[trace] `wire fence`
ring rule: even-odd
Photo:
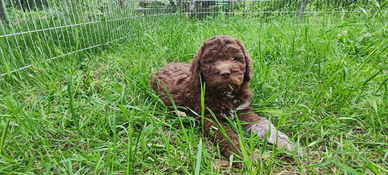
[[[168,15],[183,15],[188,17],[203,18],[210,15],[223,14],[229,16],[235,16],[259,18],[283,14],[292,14],[302,18],[303,14],[320,13],[334,13],[338,12],[345,13],[373,13],[373,9],[386,9],[387,2],[380,0],[265,0],[80,0],[76,1],[72,0],[0,0],[0,78],[7,75],[29,68],[39,69],[39,65],[78,52],[103,50],[107,44],[132,36],[136,25],[135,21],[140,19],[146,22],[150,19]]]

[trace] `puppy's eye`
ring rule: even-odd
[[[238,61],[238,58],[236,57],[234,57],[233,61]]]
[[[215,62],[215,61],[213,59],[208,62],[213,63]]]

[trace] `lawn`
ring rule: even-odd
[[[200,20],[182,18],[172,16],[134,19],[129,23],[132,33],[127,39],[104,46],[98,54],[91,52],[77,53],[6,76],[0,82],[0,174],[190,174],[198,171],[203,174],[388,174],[388,168],[388,21],[388,12],[381,12],[375,15],[357,13],[326,15],[322,14],[308,15],[301,22],[287,15],[266,19],[217,16]],[[295,150],[285,151],[262,142],[258,137],[242,132],[245,148],[261,156],[257,161],[244,161],[242,168],[231,168],[226,158],[220,156],[217,146],[212,145],[208,139],[201,136],[200,126],[193,116],[178,116],[168,111],[151,89],[149,81],[151,73],[171,62],[189,62],[204,40],[215,35],[228,35],[242,40],[253,60],[254,73],[250,88],[254,95],[251,103],[256,113],[266,117],[279,129],[291,137],[296,146]],[[232,122],[230,126],[237,129],[236,123]]]

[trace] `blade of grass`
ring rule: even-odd
[[[356,175],[361,175],[363,174],[350,167],[336,160],[334,160],[331,162],[342,168],[344,171],[349,172]]]
[[[201,162],[202,156],[202,139],[201,137],[198,145],[198,147],[197,158],[195,171],[195,175],[199,175]]]
[[[249,174],[254,175],[252,174],[256,174],[255,173],[252,168],[252,160],[249,156],[245,146],[245,141],[243,137],[244,135],[242,131],[242,129],[240,121],[236,112],[234,113],[237,124],[238,130],[238,134],[241,147],[241,151],[243,156],[243,161],[249,170]],[[254,157],[253,153],[251,153],[252,158]]]
[[[8,120],[4,128],[3,129],[2,136],[0,142],[0,151],[1,155],[9,161],[14,162],[11,158],[6,152],[4,148],[5,147],[4,143],[7,136],[8,129],[10,120],[20,112],[26,105],[29,102],[30,98],[28,98],[14,110],[13,110],[11,115],[8,118]],[[8,98],[7,100],[8,104],[12,104]]]
[[[74,105],[73,96],[72,92],[71,92],[73,84],[72,81],[72,79],[71,74],[68,78],[67,91],[69,98],[69,107],[71,114],[71,116],[76,127],[76,128],[80,135],[83,135],[81,131],[80,130],[78,117],[75,112],[73,105]]]
[[[202,132],[202,136],[204,136],[204,123],[205,107],[205,97],[206,89],[206,85],[205,81],[203,84],[202,81],[201,77],[199,74],[201,89],[201,124]]]

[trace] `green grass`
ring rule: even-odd
[[[56,61],[40,65],[41,72],[34,68],[7,76],[0,83],[0,153],[0,174],[198,174],[275,174],[279,173],[322,174],[388,174],[388,90],[387,86],[388,74],[388,39],[387,12],[382,12],[378,15],[369,17],[364,14],[328,15],[307,16],[302,23],[290,17],[280,17],[265,21],[255,18],[242,18],[228,19],[222,16],[215,19],[198,20],[170,17],[151,19],[137,19],[132,22],[132,35],[120,43],[112,43],[100,54],[85,53],[78,55],[70,55]],[[152,72],[171,62],[189,62],[204,40],[215,35],[228,35],[243,40],[254,63],[254,72],[250,87],[253,93],[252,104],[256,112],[272,121],[277,128],[291,136],[296,145],[296,150],[287,152],[273,147],[244,132],[234,123],[229,124],[244,136],[239,138],[246,149],[262,156],[257,162],[244,161],[244,166],[239,169],[229,168],[229,161],[220,155],[219,148],[201,135],[200,124],[192,117],[178,116],[172,113],[166,113],[167,109],[155,95],[150,87],[149,78]],[[88,58],[83,65],[79,66],[83,59]]]

